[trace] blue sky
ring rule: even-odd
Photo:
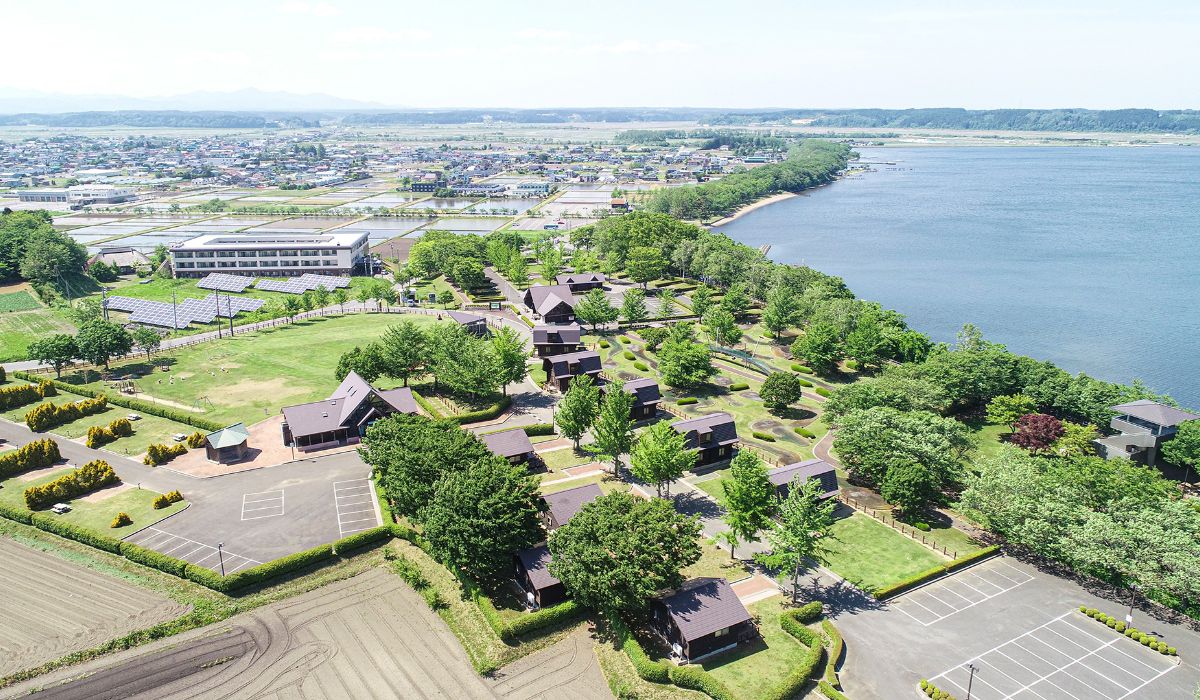
[[[0,88],[79,94],[115,94],[149,97],[203,90],[225,91],[245,88],[322,93],[395,105],[425,107],[651,106],[796,107],[1117,107],[1200,108],[1195,72],[1200,60],[1200,3],[1147,0],[1139,2],[917,2],[860,0],[852,3],[616,0],[601,3],[476,0],[371,1],[298,0],[58,2],[9,2],[4,9],[7,69],[0,73]]]

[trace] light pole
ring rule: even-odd
[[[218,550],[220,566],[220,571],[223,578],[225,574],[223,560],[223,543],[218,542]],[[968,695],[968,700],[969,700],[969,693]]]
[[[968,664],[968,668],[970,673],[967,691],[966,700],[970,700],[971,696],[972,689],[973,683],[973,678],[978,669],[974,664]]]

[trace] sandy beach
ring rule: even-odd
[[[748,213],[765,206],[797,196],[799,196],[795,193],[786,192],[778,194],[759,200],[736,211],[732,214],[705,225],[710,228],[718,227],[727,224]]]

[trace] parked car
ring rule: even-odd
[[[143,417],[137,413],[130,413],[125,417],[130,421],[136,421],[141,419]]]
[[[173,440],[176,442],[182,442],[187,439],[187,435],[182,433],[177,433],[173,435]]]
[[[51,509],[55,514],[65,514],[71,510],[71,506],[67,504],[63,503],[58,503],[53,505]]]

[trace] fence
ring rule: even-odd
[[[933,550],[951,558],[956,559],[958,555],[956,550],[950,550],[943,545],[939,545],[928,538],[925,533],[898,521],[887,512],[880,514],[880,512],[861,504],[857,500],[843,495],[840,500],[857,511],[868,515],[917,541]]]

